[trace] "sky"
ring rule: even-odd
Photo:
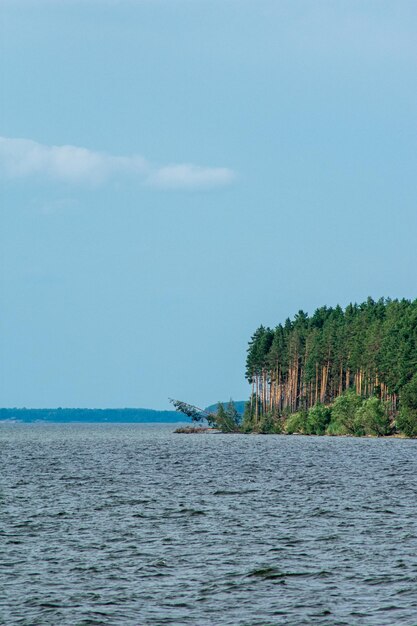
[[[274,326],[301,310],[311,313],[320,305],[344,305],[370,297],[416,298],[417,272],[417,2],[404,0],[19,0],[0,0],[0,183],[0,407],[130,407],[169,408],[169,396],[204,406],[220,400],[245,399],[250,393],[244,376],[247,342],[259,324]]]

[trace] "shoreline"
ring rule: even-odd
[[[417,437],[409,437],[401,433],[386,435],[374,435],[368,434],[364,435],[342,434],[333,435],[327,434],[318,435],[316,434],[292,433],[266,433],[251,431],[253,432],[223,432],[219,429],[208,427],[181,427],[174,430],[172,434],[213,434],[236,435],[251,436],[255,435],[266,436],[275,436],[289,437],[293,436],[311,438],[340,438],[363,439],[392,439],[413,440],[417,440]]]

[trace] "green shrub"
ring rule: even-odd
[[[242,432],[247,433],[252,431],[253,429],[253,410],[251,406],[254,403],[249,400],[245,403],[245,407],[242,420],[242,424],[241,428]]]
[[[225,410],[223,403],[219,402],[216,415],[216,426],[223,432],[239,432],[241,419],[238,413],[232,400],[231,399]]]
[[[306,423],[306,434],[320,435],[324,435],[328,426],[330,422],[331,416],[331,409],[327,407],[322,404],[317,404],[308,411]]]
[[[338,397],[335,401],[332,407],[331,420],[327,430],[327,434],[334,435],[342,435],[347,434],[358,435],[363,434],[363,430],[358,422],[356,418],[356,413],[362,404],[362,399],[353,391],[349,390],[344,394]]]
[[[300,411],[289,416],[285,423],[285,432],[288,434],[306,434],[307,416],[307,411]]]
[[[356,434],[362,434],[380,436],[385,436],[391,433],[390,421],[383,404],[381,402],[377,397],[370,397],[356,410],[355,426]]]
[[[417,437],[417,374],[415,374],[411,380],[402,389],[400,397],[400,412],[397,418],[396,423],[397,429],[407,436],[410,437]]]
[[[282,434],[282,422],[280,417],[272,412],[268,412],[262,416],[259,425],[259,432],[263,434]]]
[[[326,430],[326,435],[335,436],[339,436],[348,434],[347,430],[341,424],[337,422],[332,419],[328,426]]]
[[[417,437],[417,410],[413,410],[406,407],[402,407],[400,411],[396,421],[396,426],[399,431],[408,437]]]

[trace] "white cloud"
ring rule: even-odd
[[[188,190],[217,187],[230,184],[235,178],[234,172],[226,168],[196,166],[192,164],[178,164],[159,166],[152,164],[140,156],[116,156],[71,145],[55,146],[44,145],[31,140],[0,137],[0,170],[7,178],[34,178],[49,179],[74,184],[101,184],[114,177],[125,175],[135,178],[143,184],[165,189],[184,189]]]
[[[148,182],[153,186],[164,188],[175,188],[192,189],[198,187],[207,187],[222,186],[230,184],[236,178],[235,174],[232,170],[225,168],[218,168],[202,167],[191,164],[168,165],[155,169],[148,177]]]

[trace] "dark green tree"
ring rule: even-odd
[[[417,372],[403,388],[401,392],[401,408],[397,420],[397,428],[408,437],[417,437]]]

